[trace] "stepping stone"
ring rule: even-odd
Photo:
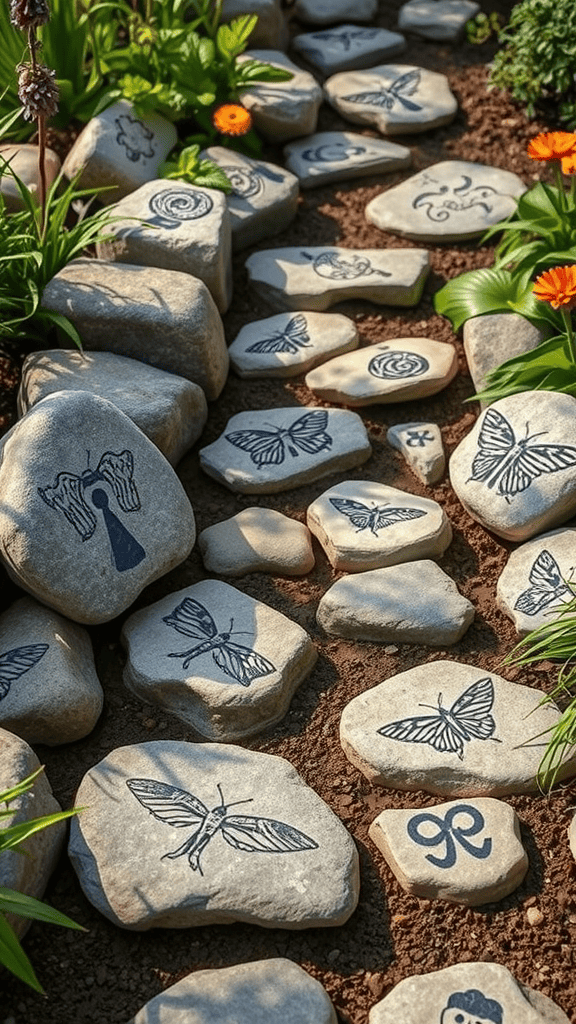
[[[230,1024],[231,1020],[249,1021],[253,1024],[338,1024],[335,1011],[324,987],[293,961],[282,958],[273,958],[265,960],[240,964],[227,968],[197,971],[188,975],[149,1001],[128,1024],[156,1024],[161,1020],[163,1024]]]
[[[350,132],[333,131],[316,133],[303,140],[288,143],[284,148],[286,166],[298,176],[302,189],[310,188],[341,180],[355,179],[369,175],[390,172],[410,166],[412,161],[412,154],[408,148],[380,139],[373,138]]]
[[[3,851],[0,861],[0,886],[41,900],[51,874],[57,864],[66,833],[66,823],[62,821],[32,835],[18,848]],[[30,746],[21,738],[0,727],[0,793],[15,787],[40,767],[40,762]],[[60,812],[61,808],[55,799],[46,776],[42,772],[35,781],[32,789],[11,801],[10,808],[15,814],[0,824],[0,833],[6,827],[25,823],[43,816]],[[23,937],[32,922],[28,919],[15,915],[7,915],[7,920],[19,939]]]
[[[109,400],[130,418],[156,446],[172,465],[176,465],[201,434],[207,419],[207,403],[201,387],[183,378],[137,361],[108,352],[80,352],[76,350],[55,349],[32,353],[26,357],[22,370],[22,377],[18,398],[19,415],[22,415],[48,395],[58,391],[83,390]]]
[[[228,421],[225,431],[215,442],[200,450],[200,465],[206,473],[234,492],[250,494],[273,494],[360,465],[370,457],[371,449],[365,426],[357,414],[344,410],[289,407],[239,413]]]
[[[295,175],[274,164],[251,158],[224,147],[215,146],[207,149],[203,155],[217,164],[226,174],[232,185],[232,191],[226,198],[231,224],[233,250],[237,251],[283,231],[290,225],[297,212],[299,192],[299,182]]]
[[[228,356],[222,323],[213,299],[204,283],[187,274],[154,268],[146,268],[91,259],[78,259],[72,261],[49,282],[43,293],[42,306],[67,316],[77,329],[86,350],[111,351],[152,365],[167,372],[179,375],[199,385],[209,401],[217,398],[224,387],[228,370]]]
[[[311,571],[315,563],[309,531],[305,525],[272,509],[256,507],[243,510],[231,518],[208,527],[199,535],[198,542],[204,566],[208,572],[229,576],[240,576],[253,572],[267,572],[282,575],[302,575]]]
[[[376,17],[378,5],[376,0],[359,0],[355,2],[351,0],[296,0],[294,7],[295,13],[300,21],[317,25],[330,25],[348,21],[361,22],[370,22]]]
[[[440,41],[458,41],[464,33],[466,24],[469,20],[475,17],[481,9],[480,4],[470,0],[410,0],[399,9],[398,22],[399,28],[403,31],[408,31],[429,40]]]
[[[429,270],[429,252],[423,249],[361,249],[353,250],[336,247],[310,246],[305,249],[289,247],[259,251],[250,256],[246,262],[250,282],[257,294],[272,306],[279,309],[323,311],[338,302],[356,298],[367,299],[376,303],[398,306],[414,306],[419,302]]]
[[[289,71],[293,76],[292,80],[251,85],[249,90],[240,93],[240,102],[250,111],[256,131],[268,141],[280,144],[291,139],[312,134],[316,129],[319,109],[323,98],[322,89],[310,73],[301,69],[279,50],[255,49],[242,54],[238,60],[258,60]]]
[[[504,966],[491,962],[467,962],[453,965],[440,971],[408,977],[397,984],[385,998],[373,1006],[368,1017],[369,1024],[412,1024],[509,1024],[516,1021],[525,1024],[570,1024],[569,1019],[551,999],[519,982]]]
[[[242,922],[275,928],[299,929],[343,925],[356,908],[359,892],[358,856],[353,840],[334,813],[283,758],[232,746],[179,742],[167,740],[117,748],[86,774],[78,790],[77,803],[86,809],[72,823],[69,854],[87,898],[105,917],[123,928],[139,931],[162,927],[177,928]]]
[[[474,616],[474,609],[470,602],[459,594],[454,582],[432,560],[417,560],[344,577],[334,583],[321,599],[317,611],[317,623],[329,634],[349,639],[396,643],[415,643],[436,646],[448,646],[458,642],[472,623]]]
[[[89,625],[107,621],[122,613],[148,585],[178,565],[188,556],[195,539],[194,516],[187,495],[171,466],[132,421],[109,402],[83,391],[55,393],[33,407],[2,440],[0,451],[0,491],[3,497],[0,513],[0,554],[11,579],[45,604],[76,622]]]
[[[327,359],[351,350],[357,347],[359,339],[358,331],[353,321],[344,315],[300,311],[296,313],[284,313],[251,323],[242,328],[228,350],[232,367],[237,374],[244,378],[271,377],[283,378],[303,373]]]
[[[258,19],[255,27],[249,37],[251,46],[282,50],[287,48],[289,36],[287,24],[282,9],[280,0],[223,0],[221,21],[227,23],[236,18],[246,14],[256,14]]]
[[[309,529],[318,539],[334,569],[353,573],[390,566],[419,559],[440,557],[451,542],[452,530],[447,516],[437,503],[373,481],[349,480],[338,484],[323,493],[307,508],[307,521]]]
[[[570,850],[575,860],[576,860],[576,815],[574,815],[571,820],[568,832],[569,844]]]
[[[401,886],[409,893],[429,900],[438,898],[470,906],[496,902],[507,896],[520,885],[528,870],[529,862],[520,838],[520,824],[514,809],[501,801],[489,798],[466,801],[456,801],[428,807],[423,812],[405,808],[384,810],[370,826],[369,835],[381,852]]]
[[[346,756],[373,784],[408,791],[422,790],[450,798],[481,796],[501,797],[506,795],[538,792],[536,776],[547,742],[546,736],[559,720],[560,713],[554,704],[540,704],[544,694],[537,690],[511,682],[470,665],[443,660],[424,664],[389,678],[383,683],[359,695],[345,707],[341,721],[341,741]],[[575,753],[562,764],[559,779],[573,774],[576,766]]]
[[[0,193],[5,205],[6,213],[16,212],[24,208],[24,203],[19,189],[15,180],[7,169],[4,174],[3,160],[7,162],[12,170],[23,182],[33,194],[37,197],[39,187],[38,146],[29,144],[14,143],[0,145]],[[45,148],[45,159],[46,189],[50,188],[57,176],[61,166],[59,157],[52,149]]]
[[[367,70],[344,72],[330,77],[324,84],[325,98],[345,119],[354,123],[373,125],[383,133],[390,135],[422,132],[450,123],[455,117],[458,107],[457,100],[450,90],[448,79],[444,75],[414,66],[394,63],[378,65]]]
[[[230,304],[232,296],[231,229],[225,193],[217,189],[200,188],[181,181],[168,181],[160,179],[148,182],[115,205],[113,210],[114,220],[106,229],[110,239],[96,244],[97,255],[100,259],[185,273],[201,280],[206,284],[220,312],[224,313]]]
[[[472,517],[499,536],[516,541],[523,541],[569,519],[576,512],[576,448],[573,444],[576,399],[570,395],[544,391],[532,391],[510,396],[496,402],[481,415],[473,429],[456,448],[450,461],[450,475],[453,488],[461,502]]]
[[[206,580],[164,598],[129,617],[123,626],[122,640],[129,655],[123,675],[126,686],[145,702],[156,704],[190,725],[203,737],[221,742],[242,740],[281,720],[297,688],[310,673],[317,659],[316,650],[308,635],[301,627],[270,607],[220,581]]]
[[[414,240],[428,242],[455,242],[474,238],[482,234],[492,225],[506,218],[517,209],[515,200],[526,191],[526,186],[520,178],[510,172],[480,164],[464,161],[442,161],[411,177],[371,200],[365,208],[366,219],[377,227]]]
[[[388,429],[386,437],[389,444],[401,453],[409,467],[425,486],[436,483],[444,476],[446,461],[441,432],[438,424],[427,422],[413,422],[394,425]]]
[[[488,373],[502,364],[506,360],[534,349],[544,338],[543,333],[526,319],[518,314],[512,313],[486,314],[468,319],[463,326],[463,342],[469,370],[477,393],[485,387]],[[481,402],[481,407],[485,408],[492,403]]]
[[[160,166],[177,143],[177,133],[174,124],[155,112],[142,117],[137,116],[132,105],[126,99],[113,104],[91,119],[78,137],[67,156],[63,166],[63,174],[71,180],[81,171],[77,187],[102,189],[98,197],[103,204],[113,203],[139,188],[143,184],[157,178]]]
[[[29,598],[21,598],[0,616],[0,727],[18,735],[29,743],[41,743],[51,746],[77,741],[90,733],[99,718],[103,704],[103,692],[96,672],[91,642],[85,630]]]
[[[362,28],[352,24],[344,24],[328,30],[298,35],[292,40],[293,47],[314,69],[327,76],[340,72],[371,67],[379,61],[384,61],[402,52],[406,46],[406,41],[403,35],[380,28]]]
[[[507,565],[498,579],[496,604],[513,622],[520,637],[550,622],[560,611],[566,603],[573,600],[576,593],[576,582],[574,578],[576,567],[576,529],[565,528],[542,534],[511,552]]]
[[[458,372],[457,352],[452,345],[425,338],[401,338],[365,347],[333,359],[310,371],[304,379],[308,388],[326,401],[337,402],[354,407],[419,399],[437,393],[446,387]]]

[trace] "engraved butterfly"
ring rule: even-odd
[[[329,498],[330,502],[339,512],[348,517],[351,522],[359,532],[369,528],[372,533],[377,536],[378,530],[391,526],[395,522],[411,520],[426,515],[425,511],[413,508],[389,507],[378,505],[370,508],[361,502],[349,499],[337,498]]]
[[[300,451],[310,454],[316,454],[332,447],[332,439],[326,431],[328,416],[327,410],[316,410],[300,417],[288,428],[272,426],[271,430],[248,429],[235,431],[224,436],[230,443],[249,453],[251,459],[259,469],[266,465],[278,465],[283,463],[286,455],[286,448],[292,457],[297,457]]]
[[[219,832],[228,845],[238,850],[257,853],[290,853],[319,848],[318,844],[301,831],[283,822],[259,816],[227,813],[231,807],[251,802],[253,798],[241,800],[225,804],[221,786],[217,784],[221,803],[210,811],[195,795],[168,784],[148,779],[129,779],[126,784],[139,802],[156,818],[174,827],[196,827],[194,832],[177,850],[163,855],[162,859],[173,859],[186,854],[191,868],[203,875],[200,860],[201,854],[215,835]]]
[[[369,91],[343,97],[346,101],[367,104],[374,106],[383,107],[388,110],[392,109],[396,101],[410,111],[417,111],[423,108],[407,98],[416,92],[420,84],[421,73],[419,69],[413,69],[394,80],[388,89],[384,88],[377,91]]]
[[[479,680],[466,689],[449,709],[442,707],[442,692],[438,697],[437,715],[410,717],[387,724],[377,730],[380,735],[403,742],[416,743],[427,743],[439,752],[456,753],[460,761],[464,758],[464,743],[474,738],[484,740],[491,738],[495,742],[502,742],[493,737],[495,722],[490,712],[494,701],[494,689],[490,676]],[[421,707],[433,707],[421,703]]]
[[[576,447],[562,444],[530,444],[533,439],[549,432],[544,431],[528,436],[529,424],[525,424],[527,437],[517,440],[510,424],[504,416],[491,407],[486,413],[480,429],[478,444],[479,450],[472,463],[472,472],[468,480],[484,481],[490,489],[496,487],[497,493],[510,503],[510,498],[527,489],[537,477],[545,473],[555,472],[576,465]]]
[[[297,353],[299,349],[311,346],[310,338],[307,329],[306,319],[302,314],[298,314],[288,322],[284,330],[275,333],[270,337],[254,343],[246,349],[247,352],[268,353],[284,352]]]
[[[515,604],[514,609],[531,616],[536,614],[549,605],[556,602],[565,603],[574,597],[575,591],[562,577],[559,566],[554,558],[547,550],[543,550],[533,564],[529,574],[529,581],[532,585],[520,594]]]
[[[187,597],[169,615],[162,618],[165,623],[184,635],[203,641],[187,651],[168,654],[169,657],[185,659],[182,666],[185,671],[193,659],[210,652],[214,661],[223,672],[245,687],[249,686],[254,679],[276,671],[275,666],[266,658],[250,648],[234,642],[230,639],[234,634],[232,630],[234,619],[230,620],[230,627],[228,631],[220,633],[213,618],[205,607],[194,599]]]
[[[7,696],[13,682],[37,664],[49,648],[49,644],[31,644],[10,650],[0,655],[0,700]]]

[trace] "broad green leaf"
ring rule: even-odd
[[[510,272],[502,269],[485,268],[460,275],[448,282],[434,295],[434,306],[437,312],[448,317],[452,323],[455,331],[459,330],[467,319],[488,313],[509,312],[522,312],[524,316],[535,311],[536,302],[513,276]]]

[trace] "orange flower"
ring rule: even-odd
[[[240,136],[245,134],[250,130],[252,123],[252,119],[248,110],[243,105],[231,103],[225,104],[216,109],[212,116],[212,122],[215,128],[222,134],[232,136]]]
[[[533,159],[546,162],[557,160],[572,156],[576,151],[576,134],[567,132],[557,131],[559,132],[543,133],[540,134],[530,141],[527,152],[529,156]]]
[[[574,153],[568,156],[562,158],[561,162],[561,166],[563,174],[568,175],[572,175],[576,174],[576,151]]]
[[[570,309],[576,306],[576,265],[553,268],[543,273],[536,281],[533,288],[533,293],[537,299],[548,302],[555,309],[562,307]]]

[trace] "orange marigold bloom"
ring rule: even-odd
[[[576,265],[553,268],[543,273],[536,281],[533,288],[533,293],[537,299],[548,302],[555,309],[562,307],[570,309],[576,306]]]
[[[566,175],[571,175],[576,174],[576,151],[574,153],[566,157],[562,157],[561,163],[562,173]]]
[[[566,157],[571,156],[576,150],[576,133],[557,131],[559,132],[543,133],[540,134],[530,141],[527,152],[532,159],[543,161],[561,160]]]
[[[243,106],[239,104],[229,103],[221,106],[214,111],[212,118],[212,122],[215,128],[222,134],[232,136],[240,136],[245,134],[250,130],[252,123],[252,119],[248,110]]]

